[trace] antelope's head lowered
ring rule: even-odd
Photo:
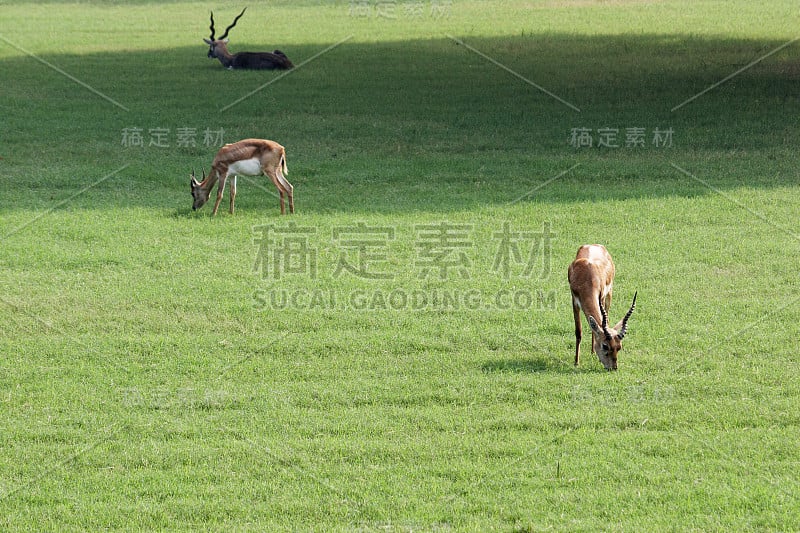
[[[190,175],[191,177],[190,183],[193,200],[192,210],[196,210],[203,206],[208,201],[211,187],[206,187],[206,178],[204,170],[202,176],[203,177],[202,181],[198,181],[195,176],[194,169]]]
[[[637,292],[635,293],[631,307],[621,321],[612,328],[608,327],[608,317],[607,310],[604,308],[602,296],[598,299],[599,308],[602,318],[602,322],[599,326],[596,321],[592,316],[587,314],[587,318],[590,326],[593,332],[593,347],[601,363],[608,370],[617,370],[618,353],[622,348],[621,342],[625,335],[627,330],[627,323],[631,315],[635,308]]]

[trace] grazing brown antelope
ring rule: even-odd
[[[284,53],[277,49],[272,52],[240,52],[232,55],[227,48],[228,41],[227,37],[228,33],[245,13],[246,7],[226,29],[224,33],[219,39],[215,39],[215,31],[212,10],[210,20],[210,29],[211,33],[209,39],[203,39],[205,43],[209,45],[208,58],[217,59],[228,69],[290,69],[294,66]]]
[[[193,171],[191,175],[191,191],[193,198],[192,210],[197,210],[206,203],[215,184],[219,182],[217,196],[212,213],[215,216],[223,196],[226,181],[230,176],[230,213],[233,214],[236,192],[236,175],[253,176],[267,175],[279,190],[281,214],[285,214],[284,195],[288,197],[290,213],[294,213],[293,187],[284,176],[288,172],[284,147],[274,141],[259,139],[246,139],[230,144],[224,145],[218,152],[213,160],[211,169],[207,177],[203,171],[203,180],[198,182]]]
[[[621,342],[626,333],[627,323],[635,307],[637,293],[635,293],[631,307],[622,320],[612,328],[608,327],[608,310],[611,304],[615,269],[611,256],[603,245],[581,245],[575,259],[570,265],[568,271],[568,278],[571,290],[575,327],[576,348],[574,365],[579,365],[582,331],[580,315],[581,309],[586,316],[592,331],[592,352],[597,354],[600,361],[607,370],[617,370],[618,353],[622,348]]]

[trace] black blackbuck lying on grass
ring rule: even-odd
[[[207,202],[214,185],[219,182],[217,196],[212,213],[215,216],[223,196],[226,181],[230,176],[230,213],[233,214],[236,192],[236,175],[251,176],[267,175],[279,191],[281,214],[285,214],[284,196],[288,197],[290,212],[294,214],[293,187],[285,177],[288,172],[284,147],[274,141],[259,139],[245,139],[222,147],[215,156],[208,177],[203,170],[203,181],[197,181],[193,170],[191,176],[191,191],[193,198],[193,210],[199,209]]]
[[[637,293],[635,293],[631,307],[622,320],[611,329],[608,325],[608,310],[611,305],[615,267],[609,252],[601,245],[584,245],[579,248],[575,260],[569,265],[568,276],[571,292],[575,326],[576,347],[574,365],[579,365],[582,331],[580,313],[581,309],[586,316],[592,331],[592,352],[596,353],[601,363],[608,370],[617,370],[618,353],[622,348],[621,342],[626,333],[628,321],[635,307]]]
[[[284,53],[277,49],[272,52],[240,52],[232,55],[227,48],[228,41],[227,37],[228,33],[235,25],[245,12],[246,7],[226,29],[223,35],[216,39],[213,15],[212,10],[210,20],[210,29],[211,33],[209,39],[203,39],[205,43],[209,45],[208,58],[218,59],[226,69],[290,69],[294,66]]]

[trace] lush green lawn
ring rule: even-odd
[[[798,471],[800,426],[800,298],[798,273],[800,48],[796,2],[713,2],[398,2],[253,2],[230,36],[232,51],[281,48],[299,67],[290,73],[228,71],[204,56],[209,8],[223,29],[242,7],[191,3],[20,3],[0,8],[0,524],[10,530],[360,530],[366,531],[605,530],[800,530]],[[618,264],[611,320],[619,319],[636,290],[639,296],[617,373],[605,373],[584,339],[582,365],[573,367],[574,337],[566,269],[579,244],[604,242]],[[286,147],[298,213],[281,219],[271,183],[241,178],[236,214],[191,211],[188,172],[209,166],[219,141],[205,141],[206,131],[228,143],[246,137],[272,138]],[[593,147],[576,146],[581,130]]]

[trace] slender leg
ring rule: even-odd
[[[237,189],[237,176],[233,174],[230,184],[230,214],[234,214],[234,208],[235,200]]]
[[[223,174],[220,178],[218,185],[218,192],[214,207],[211,215],[216,215],[221,201],[223,197],[225,185],[226,185],[227,176]]]
[[[271,178],[280,191],[288,196],[289,206],[290,213],[294,213],[293,191],[293,187],[288,181],[283,174],[280,166],[275,172],[275,176]]]
[[[280,210],[282,215],[286,214],[285,213],[284,188],[279,178],[277,173],[273,170],[265,170],[265,172],[271,180],[276,187],[279,193],[280,205]]]
[[[580,350],[580,344],[582,336],[582,332],[580,312],[580,307],[573,302],[573,309],[575,325],[575,335],[576,341],[575,358],[574,362],[575,366],[579,366]]]

